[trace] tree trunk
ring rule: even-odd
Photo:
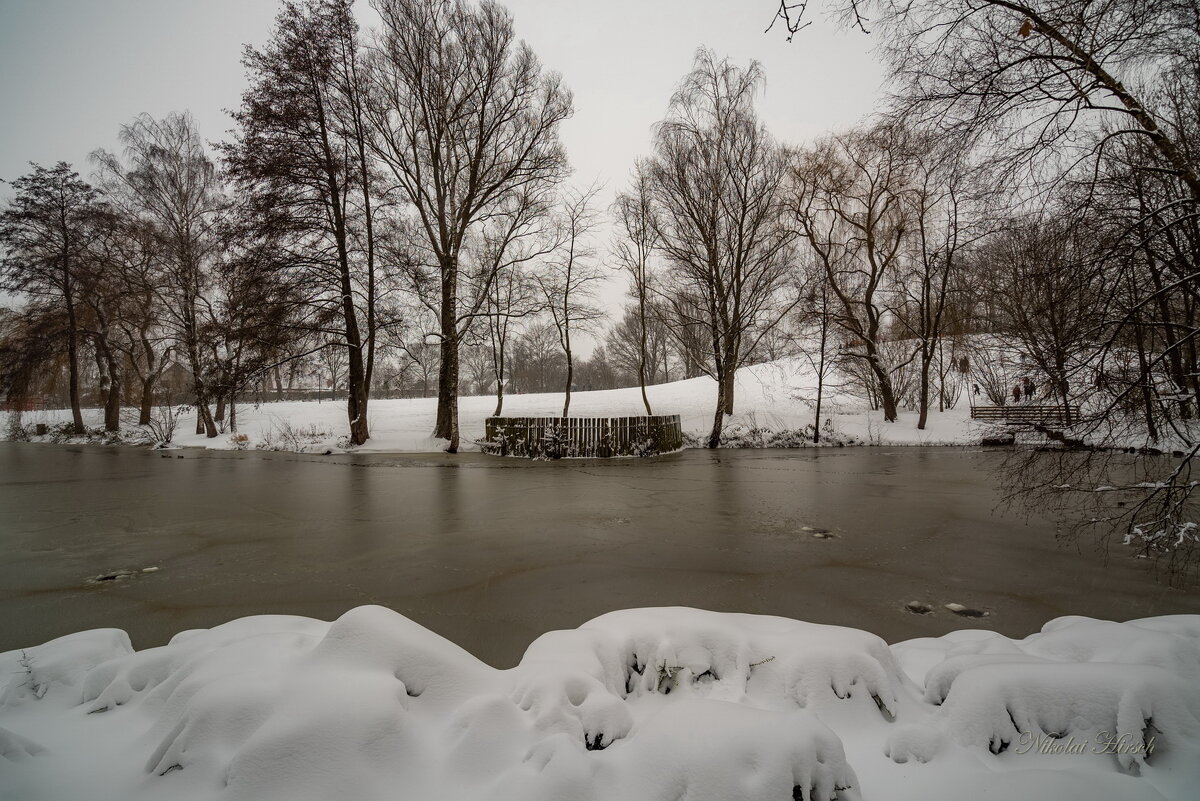
[[[342,294],[342,311],[344,320],[348,360],[347,383],[347,412],[351,445],[363,445],[369,438],[367,408],[369,397],[369,389],[363,356],[361,333],[358,324],[357,311],[354,304],[348,257],[344,244],[339,243],[340,279]],[[333,382],[336,391],[336,375]]]
[[[219,433],[213,419],[211,411],[209,407],[207,397],[205,400],[199,404],[199,415],[201,422],[201,429],[207,438],[212,439],[217,437]]]
[[[639,295],[640,338],[639,365],[639,378],[643,402],[648,416],[653,414],[646,390],[647,380],[646,372],[647,352],[647,337],[645,311],[645,296],[643,290]]]
[[[149,425],[151,421],[154,396],[154,388],[156,377],[152,374],[142,380],[142,386],[141,399],[139,413],[139,425]]]
[[[571,397],[571,392],[573,377],[573,360],[572,353],[569,347],[566,349],[567,367],[564,404],[562,415],[565,419],[568,415]]]
[[[946,405],[950,402],[946,387],[946,377],[949,371],[946,370],[945,366],[943,342],[939,337],[937,348],[938,358],[938,368],[939,386],[938,391],[939,409],[939,413],[943,413],[946,409]]]
[[[197,423],[196,434],[202,434],[211,439],[219,435],[209,405],[209,398],[206,387],[202,379],[198,378],[199,370],[198,359],[193,356],[192,361],[194,380],[194,392],[196,397],[197,415]]]
[[[725,415],[732,415],[734,412],[734,396],[736,376],[736,365],[728,365],[725,371],[723,384],[721,393],[722,403],[722,410]]]
[[[886,422],[895,422],[897,418],[897,406],[894,391],[890,378],[883,366],[872,360],[871,367],[876,376],[880,404]]]
[[[727,384],[726,377],[723,373],[719,373],[717,377],[717,383],[718,389],[713,427],[708,438],[707,447],[711,449],[719,448],[721,436],[722,431],[725,405],[724,391]]]
[[[449,336],[444,336],[440,346],[440,360],[438,380],[438,404],[436,425],[434,437],[450,440],[446,452],[456,453],[459,445],[458,412],[457,402],[459,377],[459,360],[457,336],[456,332]]]
[[[369,391],[367,382],[365,378],[365,366],[362,375],[358,381],[351,380],[348,386],[348,406],[351,398],[357,396],[356,410],[357,417],[351,420],[351,443],[361,445],[369,439],[368,417]]]
[[[217,395],[216,402],[216,408],[214,418],[215,421],[220,422],[224,422],[225,418],[226,402],[226,394],[222,392]]]
[[[1061,379],[1055,382],[1057,391],[1062,402],[1064,411],[1063,418],[1065,425],[1069,426],[1077,422],[1073,418],[1071,411],[1069,391],[1069,382],[1065,379]]]
[[[875,344],[872,340],[868,339],[866,343],[868,364],[876,379],[876,388],[878,392],[879,405],[883,410],[885,422],[895,422],[897,418],[897,407],[894,390],[888,370],[879,361]]]
[[[208,404],[210,399],[209,388],[203,374],[203,365],[200,355],[200,342],[197,322],[195,316],[195,298],[189,300],[190,307],[186,308],[185,339],[189,364],[193,379],[193,391],[195,395],[198,415],[197,422],[197,434],[203,433],[208,439],[214,439],[219,435]]]
[[[917,425],[917,430],[925,430],[927,422],[929,409],[929,389],[930,382],[929,377],[932,355],[928,353],[927,349],[922,345],[919,387],[919,417]]]
[[[813,444],[819,444],[820,440],[820,433],[821,417],[823,394],[823,369],[819,369],[818,373],[817,394],[815,408]]]
[[[823,320],[821,329],[820,346],[820,355],[817,370],[817,393],[815,409],[813,443],[818,444],[820,440],[820,432],[825,366],[825,357],[827,341],[827,334],[828,322]]]
[[[68,360],[69,372],[68,379],[69,397],[72,413],[74,433],[81,436],[85,430],[82,414],[79,390],[79,363],[77,323],[73,303],[69,298],[67,303],[68,317]]]
[[[434,437],[450,440],[446,452],[456,453],[459,445],[458,406],[459,364],[457,318],[457,266],[455,257],[443,258],[440,325],[442,337],[440,347],[441,362],[439,368],[437,416]]]
[[[106,346],[103,350],[108,376],[108,390],[106,394],[104,412],[104,422],[105,430],[109,432],[120,432],[120,416],[122,392],[122,378],[119,363],[113,356]]]
[[[497,401],[493,416],[499,417],[502,413],[504,397],[504,364],[505,360],[504,347],[504,341],[501,337],[496,352],[495,362],[496,368],[496,397]]]

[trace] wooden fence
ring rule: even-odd
[[[1011,406],[971,406],[971,419],[1033,424],[1033,423],[1054,423],[1066,425],[1080,421],[1080,410],[1078,406],[1068,406],[1055,405],[1051,406],[1013,405]]]
[[[20,412],[27,411],[44,410],[48,408],[47,399],[45,395],[26,395],[24,396],[16,396],[0,401],[0,411],[11,412]]]
[[[488,417],[485,422],[485,438],[481,445],[485,451],[501,455],[524,456],[534,458],[644,456],[676,451],[683,447],[680,419],[678,415],[605,418],[545,417]]]

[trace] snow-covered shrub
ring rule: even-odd
[[[7,413],[4,438],[10,441],[21,441],[25,442],[29,441],[31,437],[29,429],[22,422],[22,410],[16,409]]]
[[[1197,752],[1200,741],[1200,625],[1193,615],[1117,623],[1073,616],[1049,622],[1040,633],[1018,641],[991,634],[950,645],[924,673],[924,700],[939,707],[922,729],[895,733],[887,745],[888,754],[896,761],[931,759],[943,737],[963,746],[988,749],[993,753],[1067,754],[1111,761],[1121,769],[1136,776],[1166,753]],[[918,641],[898,646],[902,652],[935,641]]]
[[[102,428],[86,428],[82,431],[77,431],[71,421],[49,425],[48,430],[49,440],[53,443],[58,444],[70,442],[81,442],[91,444],[114,444],[124,441],[128,438],[128,432],[109,432]]]
[[[950,800],[996,798],[1190,801],[1200,778],[1197,665],[1200,616],[1178,616],[1120,623],[1062,618],[1022,641],[975,629],[891,646],[864,631],[771,617],[671,608],[614,611],[570,631],[551,632],[534,641],[517,667],[499,671],[402,616],[380,607],[361,607],[331,623],[286,616],[259,616],[177,635],[165,646],[133,652],[122,631],[85,632],[0,656],[0,795],[30,801],[66,798],[293,800],[429,798],[474,801],[657,801]],[[1054,752],[1055,744],[1101,743],[1104,732],[1125,736],[1126,752]]]
[[[333,434],[314,423],[293,426],[288,419],[277,418],[271,424],[269,428],[263,431],[255,448],[261,450],[270,450],[300,452],[305,452],[326,447],[327,441],[332,438]]]
[[[886,645],[866,633],[800,624],[778,630],[779,622],[682,610],[656,610],[598,621],[565,652],[546,637],[519,667],[497,672],[442,638],[391,611],[362,606],[330,624],[279,616],[248,618],[208,630],[181,633],[165,646],[132,653],[99,636],[105,649],[64,639],[32,651],[48,667],[61,661],[77,665],[50,689],[70,720],[85,715],[90,730],[128,731],[89,745],[145,770],[124,773],[139,785],[139,797],[177,797],[190,787],[200,798],[262,799],[425,798],[604,801],[620,798],[668,801],[684,796],[697,801],[804,799],[853,801],[862,795],[840,739],[816,714],[792,701],[764,705],[740,701],[734,691],[760,696],[747,682],[783,659],[753,658],[765,649],[798,657],[805,645],[787,643],[794,633],[809,645],[824,629],[835,638],[807,658],[819,685],[838,661],[827,656],[844,645],[871,662],[889,657]],[[691,687],[702,662],[727,675],[704,691],[625,693],[623,665],[608,675],[596,662],[633,646],[686,667],[675,679]],[[72,753],[29,740],[17,728],[0,746],[37,756],[22,760],[34,776]],[[17,706],[41,703],[29,690],[15,694]],[[615,641],[624,620],[635,624],[631,640]],[[20,651],[0,658],[0,666],[20,668]],[[2,680],[11,688],[28,684],[8,670]],[[102,786],[106,798],[123,795],[118,787]],[[801,665],[793,658],[780,680]]]
[[[192,411],[192,407],[187,405],[174,406],[168,402],[154,406],[151,411],[149,421],[144,428],[148,443],[162,446],[171,444],[175,434],[180,419]]]

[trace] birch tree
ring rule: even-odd
[[[163,251],[163,320],[176,344],[175,351],[190,370],[198,415],[196,431],[214,439],[219,434],[209,404],[213,397],[214,364],[206,342],[213,318],[211,290],[213,264],[220,254],[218,230],[226,203],[216,166],[207,153],[190,115],[173,113],[160,120],[144,114],[122,127],[119,137],[125,148],[124,159],[102,150],[95,152],[108,200],[126,214],[151,226]]]
[[[682,344],[692,332],[702,332],[707,355],[701,369],[717,381],[718,395],[708,447],[719,447],[724,416],[734,412],[735,373],[765,334],[772,330],[799,301],[792,285],[792,231],[783,223],[785,160],[781,150],[758,117],[753,104],[764,79],[756,61],[743,69],[703,48],[697,52],[692,70],[682,81],[656,131],[653,156],[645,162],[654,208],[654,227],[667,264],[664,293],[673,310],[671,317]]]

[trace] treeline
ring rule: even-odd
[[[458,449],[457,395],[494,392],[500,414],[506,392],[562,390],[567,415],[572,391],[710,375],[719,387],[709,445],[719,445],[724,419],[735,411],[735,372],[746,364],[786,356],[808,359],[817,377],[817,429],[827,380],[845,378],[892,422],[907,405],[924,429],[932,409],[954,405],[961,393],[1003,404],[1016,380],[1053,404],[1084,404],[1092,436],[1137,427],[1152,441],[1182,442],[1194,454],[1200,372],[1197,350],[1198,130],[1197,14],[1194,4],[1164,0],[1112,4],[979,2],[965,15],[960,0],[854,2],[846,19],[865,30],[871,18],[893,81],[887,108],[862,125],[799,147],[775,139],[755,110],[764,79],[758,64],[739,65],[701,48],[612,207],[599,208],[597,187],[574,187],[558,129],[572,113],[572,94],[514,34],[511,15],[498,3],[457,0],[376,0],[380,29],[362,35],[347,0],[286,2],[267,45],[246,50],[247,84],[231,139],[208,150],[187,114],[138,118],[120,131],[121,153],[94,153],[95,176],[85,181],[66,163],[13,180],[14,197],[0,217],[3,286],[28,300],[2,323],[0,378],[10,399],[42,390],[61,367],[77,428],[87,390],[105,406],[106,427],[118,427],[122,405],[138,406],[145,423],[168,370],[197,408],[197,428],[214,437],[241,399],[323,384],[345,389],[350,442],[367,442],[371,393],[438,394],[436,434]],[[617,269],[627,278],[628,302],[616,320],[596,304],[596,288]],[[805,24],[785,2],[779,14],[794,34]],[[584,360],[577,351],[583,333],[602,343]]]

